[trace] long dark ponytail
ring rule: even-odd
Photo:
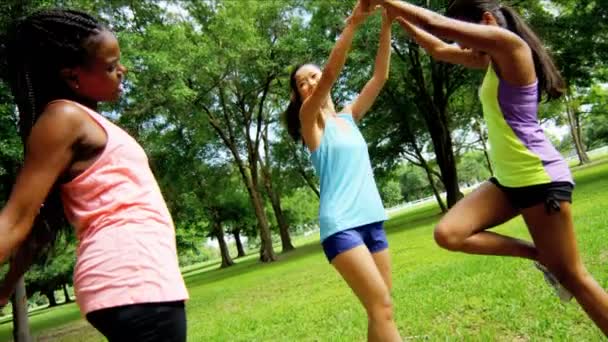
[[[2,79],[9,84],[19,115],[19,132],[26,153],[26,143],[32,128],[50,101],[57,99],[75,97],[60,75],[60,69],[84,64],[89,56],[86,46],[91,38],[106,28],[87,13],[71,10],[52,9],[37,12],[25,18],[16,20],[9,28],[3,38],[2,47]],[[52,188],[42,206],[30,234],[22,247],[29,249],[29,254],[36,258],[45,255],[55,243],[60,233],[72,230],[65,217],[58,182]]]
[[[560,97],[564,94],[566,86],[564,81],[552,58],[537,35],[515,10],[507,6],[501,5],[497,0],[453,0],[449,6],[446,14],[450,17],[470,22],[477,23],[481,21],[484,12],[492,13],[501,27],[506,28],[513,32],[523,39],[528,45],[532,51],[535,68],[538,80],[539,94],[540,98],[545,93],[548,100],[556,99]]]
[[[302,141],[301,130],[301,124],[299,116],[300,109],[302,105],[302,101],[301,97],[297,88],[297,82],[295,77],[297,72],[304,64],[297,64],[293,69],[290,75],[290,102],[284,114],[284,121],[286,125],[288,133],[294,141],[298,142]]]

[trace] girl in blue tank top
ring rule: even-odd
[[[355,100],[337,113],[329,94],[345,62],[356,29],[369,14],[367,4],[360,0],[346,22],[346,26],[331,53],[323,70],[312,64],[306,64],[295,67],[291,75],[291,101],[286,113],[287,127],[291,136],[297,141],[303,141],[310,151],[313,164],[320,181],[320,201],[319,216],[322,246],[328,259],[342,276],[364,305],[368,315],[368,336],[370,340],[387,341],[401,341],[394,321],[390,294],[391,282],[391,271],[387,240],[382,224],[387,218],[374,178],[366,143],[356,124],[370,108],[388,78],[391,44],[391,20],[384,12],[377,56],[373,76]]]
[[[452,19],[403,1],[391,0],[371,0],[374,5],[381,4],[396,17],[405,30],[436,59],[487,71],[479,93],[491,147],[490,157],[495,170],[496,176],[460,201],[442,218],[435,231],[435,239],[440,246],[450,250],[476,254],[522,257],[532,260],[554,287],[562,300],[569,300],[573,295],[604,334],[608,334],[608,295],[589,274],[583,264],[576,245],[571,209],[573,182],[566,162],[546,138],[537,118],[538,102],[545,95],[547,99],[558,99],[565,91],[565,83],[547,51],[533,31],[515,11],[496,0],[452,0],[447,12]],[[524,218],[534,243],[494,233],[487,230],[520,215]],[[457,42],[460,47],[445,43],[434,35]]]

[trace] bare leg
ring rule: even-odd
[[[393,308],[389,290],[371,254],[365,245],[361,245],[340,254],[333,259],[332,263],[348,284],[364,306],[367,312],[368,318],[368,341],[402,341],[393,318]]]
[[[537,249],[539,262],[549,269],[565,288],[569,290],[589,316],[602,331],[608,336],[608,294],[598,284],[588,272],[583,264],[577,248],[571,213],[571,205],[567,202],[560,202],[561,210],[551,214],[547,214],[544,204],[539,205],[523,210],[522,214],[526,222]]]
[[[390,254],[388,249],[384,249],[384,250],[371,254],[377,267],[380,272],[389,291],[389,293],[392,289],[392,275]]]
[[[487,231],[486,230],[501,224],[518,215],[519,211],[513,208],[504,193],[494,184],[487,182],[460,201],[441,219],[435,230],[435,239],[438,245],[449,250],[475,254],[521,257],[536,260],[537,254],[536,249],[532,243],[522,240]]]

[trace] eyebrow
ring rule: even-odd
[[[105,60],[107,62],[105,63],[112,64],[118,62],[120,59],[120,57],[111,57],[113,58],[109,58]]]
[[[318,73],[318,71],[311,71],[307,73],[306,76],[297,76],[296,74],[295,78],[297,82],[301,81],[303,77],[305,77],[309,75]]]

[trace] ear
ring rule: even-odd
[[[76,71],[72,68],[64,68],[60,70],[61,79],[62,78],[70,88],[74,89],[78,89],[80,85],[79,84],[78,75]]]
[[[488,25],[499,26],[495,17],[491,12],[487,11],[485,11],[482,16],[482,24],[487,25]]]

